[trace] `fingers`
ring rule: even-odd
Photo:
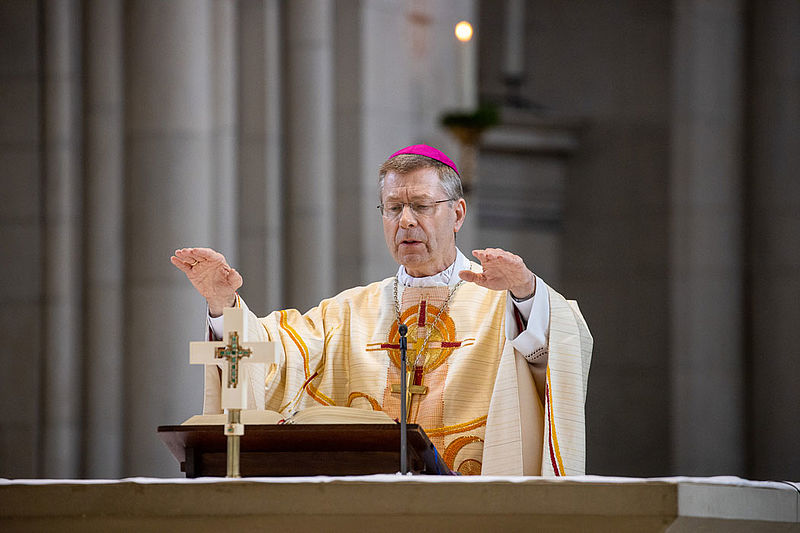
[[[510,252],[497,248],[487,248],[482,250],[473,250],[472,254],[482,262],[487,261],[493,261],[514,262],[521,261],[520,257]]]
[[[459,272],[460,278],[468,282],[478,283],[482,281],[485,276],[481,273],[473,272],[469,270],[463,270]]]
[[[178,269],[187,274],[191,271],[191,264],[185,262],[179,258],[173,255],[170,259],[171,263],[177,267]]]
[[[200,260],[213,261],[218,261],[225,262],[224,255],[212,249],[208,248],[190,248],[191,252],[194,256]]]
[[[220,268],[220,272],[224,275],[225,280],[231,285],[235,285],[237,289],[242,283],[243,279],[237,270],[227,265],[225,265]]]
[[[179,249],[174,252],[174,257],[189,267],[196,265],[200,260],[199,255],[194,252],[195,248],[182,248],[184,249]]]
[[[482,269],[480,276],[467,276],[461,275],[462,279],[466,279],[484,287],[495,290],[511,290],[513,294],[528,295],[534,290],[533,279],[535,279],[532,272],[527,268],[521,257],[507,251],[497,248],[473,250],[473,255],[480,261]]]
[[[231,271],[228,280],[231,286],[234,290],[238,290],[243,284],[243,279],[241,275],[235,269],[231,269]]]
[[[173,257],[175,257],[189,266],[196,266],[198,263],[206,261],[214,263],[219,263],[223,265],[228,266],[224,256],[220,253],[210,248],[182,248],[176,250]]]

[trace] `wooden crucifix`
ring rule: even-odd
[[[222,366],[221,406],[228,415],[224,431],[228,438],[228,477],[240,477],[239,468],[239,452],[240,438],[244,433],[244,425],[240,422],[241,410],[246,408],[249,388],[249,365],[255,363],[268,364],[274,362],[274,342],[251,342],[247,341],[248,331],[248,315],[240,308],[225,308],[223,312],[223,326],[224,332],[223,341],[190,342],[190,364],[197,364]]]

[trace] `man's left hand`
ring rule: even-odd
[[[526,266],[520,257],[504,250],[495,248],[488,248],[483,250],[473,250],[473,254],[480,262],[483,268],[483,273],[477,273],[466,270],[459,272],[459,276],[466,281],[473,282],[480,286],[494,290],[509,290],[513,296],[519,299],[524,299],[533,295],[536,289],[535,276]]]

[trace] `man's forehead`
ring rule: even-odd
[[[437,184],[433,185],[404,185],[392,187],[385,187],[383,192],[385,198],[407,198],[414,199],[423,198],[425,199],[434,198],[442,194],[443,189],[440,185]]]
[[[385,177],[383,185],[383,193],[385,197],[394,196],[417,196],[422,197],[426,196],[431,197],[439,195],[444,190],[437,172],[433,169],[422,169],[430,172],[423,172],[417,171],[406,174],[402,174],[391,172]]]

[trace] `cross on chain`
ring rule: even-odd
[[[428,387],[422,384],[424,367],[421,365],[416,365],[413,373],[408,373],[406,390],[407,394],[406,403],[406,412],[409,419],[411,415],[410,410],[414,395],[423,396],[428,393]],[[399,394],[402,392],[401,388],[401,384],[391,384],[391,391],[393,393]]]
[[[406,412],[409,419],[411,415],[411,405],[415,395],[421,397],[427,394],[428,390],[427,386],[423,385],[424,369],[424,360],[420,362],[415,359],[414,372],[408,373],[407,369],[401,369],[403,375],[407,374],[406,400]],[[420,354],[416,351],[434,348],[440,348],[443,343],[435,342],[428,342],[426,347],[424,344],[427,331],[426,328],[426,314],[427,302],[423,299],[419,305],[417,330],[416,333],[416,340],[411,342],[408,351],[413,353],[418,357]],[[400,394],[402,390],[401,384],[392,384],[390,390],[393,393]]]

